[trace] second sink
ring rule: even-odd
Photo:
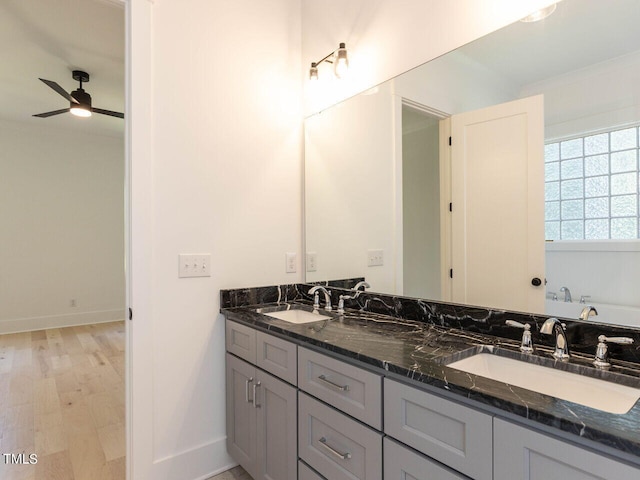
[[[490,353],[480,353],[448,364],[448,367],[466,372],[572,402],[592,408],[615,414],[625,414],[633,407],[640,397],[640,389],[566,371],[560,370]]]

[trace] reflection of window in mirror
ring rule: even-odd
[[[640,239],[638,225],[638,127],[632,127],[549,143],[545,147],[545,232],[547,240],[583,240]]]

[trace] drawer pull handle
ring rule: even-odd
[[[245,381],[245,397],[247,402],[249,403],[253,403],[253,399],[250,399],[249,396],[249,384],[253,382],[253,377],[251,377]]]
[[[258,404],[257,395],[257,388],[261,386],[261,382],[259,380],[257,383],[253,385],[253,400],[254,408],[260,408],[261,406],[262,405]]]
[[[347,452],[348,453],[342,453],[338,451],[329,445],[325,437],[323,437],[319,439],[320,444],[326,449],[334,455],[344,460],[346,459],[350,459],[351,458],[351,454]]]
[[[349,385],[346,385],[342,386],[332,382],[328,380],[325,376],[326,375],[321,375],[317,377],[317,378],[332,388],[333,388],[339,391],[349,391]]]

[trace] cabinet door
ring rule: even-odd
[[[256,365],[261,368],[293,385],[297,385],[297,357],[296,344],[290,342],[263,332],[256,331]]]
[[[247,326],[232,321],[226,320],[226,331],[225,342],[227,351],[255,365],[256,363],[256,330]]]
[[[299,460],[298,466],[299,470],[298,471],[298,480],[324,480],[324,478],[322,477],[309,467],[303,462]]]
[[[229,453],[251,476],[255,478],[256,470],[256,409],[253,404],[253,385],[255,385],[255,367],[227,353],[226,358],[226,416],[227,438],[227,449]]]
[[[258,372],[258,379],[254,404],[257,414],[257,475],[253,477],[257,480],[296,480],[297,470],[297,393],[295,388],[276,378],[266,373]]]
[[[385,433],[427,455],[476,480],[492,480],[492,417],[486,414],[415,388],[384,378],[384,429]]]
[[[560,440],[499,419],[494,419],[494,464],[495,480],[546,480],[551,479],[574,480],[638,480],[640,476],[640,468],[635,468]]]
[[[405,446],[390,439],[390,437],[385,437],[383,442],[384,472],[384,480],[463,480],[468,478],[459,474],[428,458],[417,453]]]

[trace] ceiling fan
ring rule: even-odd
[[[91,96],[82,88],[82,84],[89,82],[89,74],[83,71],[75,70],[72,73],[72,78],[80,83],[80,87],[69,94],[56,82],[40,78],[39,79],[70,102],[70,107],[64,109],[32,115],[36,117],[44,118],[68,112],[81,117],[87,117],[91,116],[92,112],[121,118],[125,118],[123,113],[92,107]]]

